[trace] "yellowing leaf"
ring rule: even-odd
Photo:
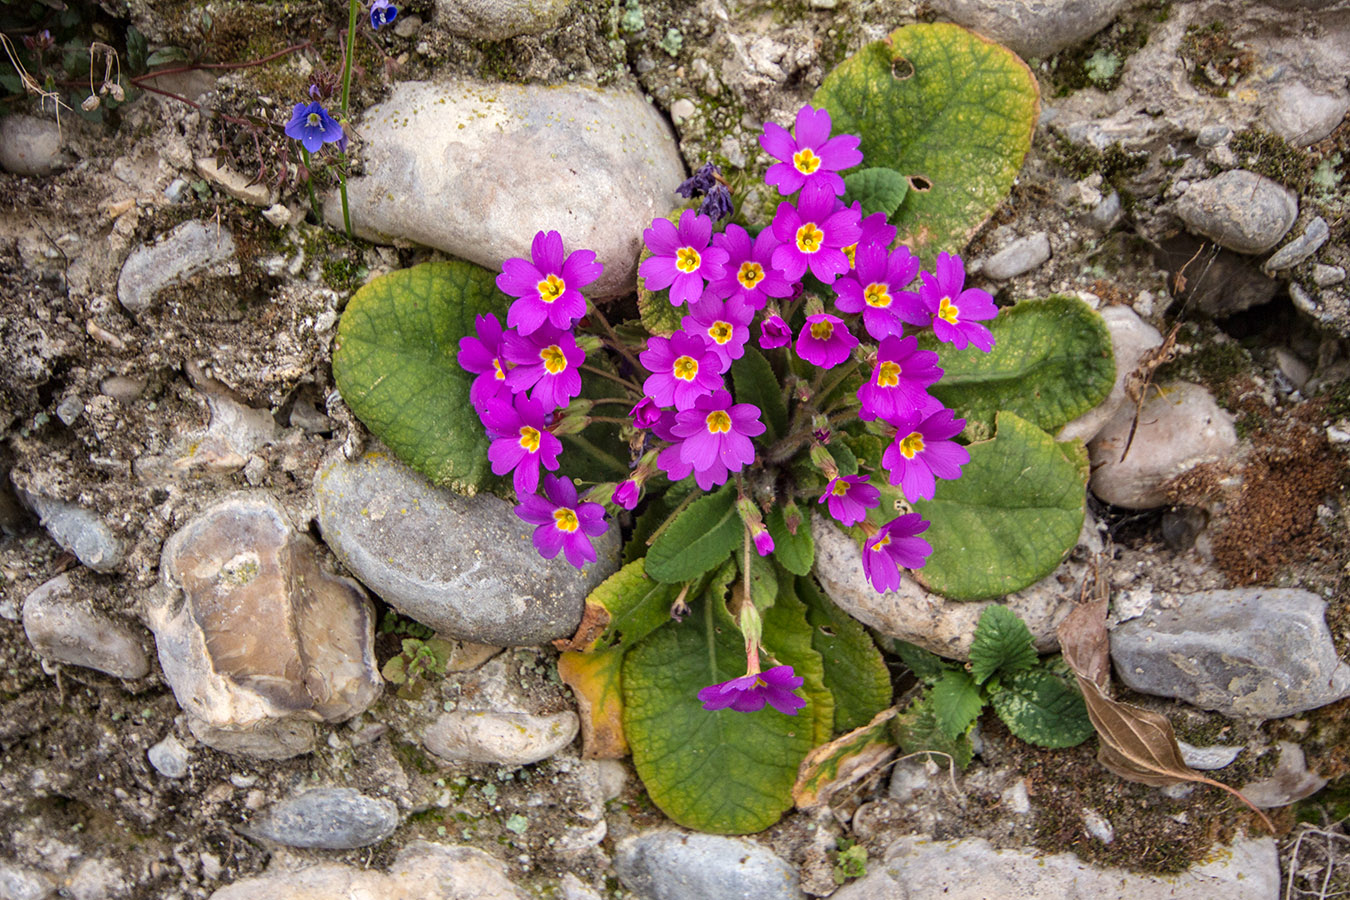
[[[629,753],[622,726],[621,672],[624,650],[620,648],[585,653],[570,651],[561,654],[558,661],[559,678],[573,690],[578,700],[583,744],[582,756],[589,759],[619,758]]]

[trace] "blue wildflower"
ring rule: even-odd
[[[292,118],[284,129],[286,135],[300,142],[307,151],[312,153],[318,151],[324,143],[343,142],[345,136],[341,125],[329,115],[318,101],[307,104],[299,103],[295,105]]]
[[[371,27],[376,30],[393,22],[398,14],[398,9],[390,3],[390,0],[374,0],[370,12]]]

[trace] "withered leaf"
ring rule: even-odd
[[[892,757],[897,749],[888,736],[888,722],[897,715],[898,708],[892,707],[878,713],[868,724],[845,734],[812,750],[802,762],[793,791],[794,802],[799,809],[810,809],[825,805],[840,791],[861,780]]]

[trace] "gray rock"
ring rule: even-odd
[[[20,499],[38,516],[41,523],[53,540],[77,558],[82,564],[95,571],[106,573],[115,571],[122,562],[124,554],[123,545],[98,514],[71,502],[20,491]]]
[[[1328,779],[1310,772],[1307,767],[1305,754],[1299,745],[1287,741],[1278,743],[1276,750],[1280,755],[1275,768],[1268,776],[1244,784],[1240,788],[1245,797],[1255,806],[1268,809],[1289,805],[1314,794],[1327,785]]]
[[[1202,148],[1211,149],[1227,141],[1232,133],[1232,128],[1226,125],[1218,124],[1212,124],[1200,128],[1196,137],[1197,145]]]
[[[132,680],[144,677],[149,671],[148,661],[137,635],[130,629],[112,620],[75,597],[68,575],[62,574],[44,583],[28,595],[23,605],[23,621],[26,634],[34,649],[45,658],[62,663],[95,669],[119,678]]]
[[[1047,261],[1051,255],[1051,248],[1047,234],[1043,232],[1038,233],[1017,239],[985,261],[982,270],[983,275],[996,280],[1006,280],[1033,270]]]
[[[1265,111],[1266,121],[1270,130],[1294,146],[1302,147],[1328,137],[1350,110],[1350,94],[1343,90],[1326,93],[1313,90],[1301,82],[1290,82],[1278,88]]]
[[[11,861],[0,859],[0,900],[45,900],[55,894],[56,886],[46,875],[38,871],[21,866]]]
[[[17,114],[0,118],[0,168],[17,175],[26,176],[42,176],[51,174],[65,163],[60,147],[60,131],[56,122],[27,115]]]
[[[161,586],[148,597],[146,616],[155,637],[163,671],[180,705],[189,713],[189,728],[198,739],[217,749],[267,758],[284,758],[306,750],[316,721],[340,722],[364,710],[378,696],[382,683],[374,658],[372,608],[359,587],[349,579],[334,577],[321,568],[315,542],[294,530],[280,506],[269,495],[260,492],[230,496],[206,509],[168,539],[161,557]]]
[[[1155,257],[1160,265],[1167,270],[1169,285],[1185,284],[1180,297],[1209,316],[1222,318],[1270,301],[1280,290],[1280,281],[1264,274],[1254,259],[1232,251],[1215,248],[1210,241],[1182,232],[1160,242]]]
[[[436,0],[436,22],[450,33],[478,40],[498,41],[524,34],[537,34],[548,31],[557,26],[569,7],[571,0]]]
[[[1296,195],[1273,180],[1245,170],[1230,170],[1215,177],[1194,183],[1175,203],[1174,210],[1192,232],[1206,236],[1222,246],[1241,253],[1254,254],[1264,253],[1274,247],[1287,233],[1297,217],[1298,207]]]
[[[1128,378],[1139,365],[1145,354],[1164,343],[1160,332],[1143,320],[1127,306],[1110,306],[1100,312],[1109,332],[1116,366],[1115,380],[1108,396],[1101,404],[1065,425],[1056,436],[1057,441],[1080,440],[1086,443],[1092,440],[1126,400],[1125,385]]]
[[[487,763],[504,766],[521,766],[547,759],[572,742],[579,728],[579,718],[570,710],[548,715],[539,715],[491,710],[457,710],[440,715],[425,731],[422,741],[428,750],[445,760]]]
[[[1039,0],[1029,3],[1011,3],[1004,0],[935,0],[930,5],[942,15],[1011,48],[1023,57],[1047,57],[1090,36],[1108,25],[1126,5],[1125,0]]]
[[[508,257],[528,257],[532,239],[539,230],[559,230],[568,250],[591,248],[606,269],[587,292],[597,297],[617,296],[634,290],[642,232],[655,216],[665,216],[678,201],[673,189],[684,179],[684,167],[668,124],[654,107],[637,93],[573,86],[403,82],[394,87],[388,99],[367,111],[359,126],[366,141],[365,175],[348,181],[352,226],[364,237],[380,240],[400,238],[431,246],[495,270]],[[342,219],[336,195],[328,196],[324,215],[336,226]]]
[[[1070,852],[1048,855],[1036,850],[997,850],[984,837],[938,842],[910,835],[889,846],[882,861],[868,864],[869,874],[835,892],[830,900],[978,900],[1042,900],[1046,898],[1126,898],[1140,900],[1271,900],[1278,895],[1280,884],[1279,854],[1274,839],[1267,837],[1237,841],[1223,852],[1212,854],[1212,861],[1192,867],[1180,876],[1152,876],[1115,869],[1096,869]]]
[[[1272,719],[1318,708],[1350,695],[1350,667],[1339,660],[1324,618],[1326,605],[1319,596],[1300,589],[1242,588],[1180,595],[1174,608],[1149,610],[1139,617],[1120,624],[1111,633],[1111,655],[1120,679],[1131,689],[1150,695],[1169,697],[1231,716]]]
[[[387,872],[333,863],[305,863],[295,870],[276,865],[265,874],[243,879],[212,894],[209,900],[257,900],[261,898],[283,898],[287,900],[329,900],[358,897],[362,900],[503,900],[526,900],[527,895],[512,884],[500,863],[482,851],[471,847],[449,846],[416,841],[402,848]]]
[[[1109,231],[1121,218],[1123,214],[1123,208],[1121,198],[1118,191],[1113,190],[1089,211],[1085,220],[1093,227],[1101,231]]]
[[[404,15],[401,10],[399,15],[396,19],[394,26],[394,33],[399,37],[407,39],[411,39],[417,35],[423,25],[423,21],[420,16],[414,15]]]
[[[194,274],[231,258],[236,250],[230,230],[213,222],[191,220],[181,224],[157,243],[139,247],[130,254],[123,266],[118,279],[118,297],[122,306],[134,314],[142,313],[149,308],[159,291]]]
[[[744,839],[702,834],[689,834],[673,830],[656,830],[635,835],[621,841],[616,849],[615,869],[623,885],[644,900],[804,900],[805,895],[799,887],[797,871],[766,847]]]
[[[56,410],[57,417],[67,426],[71,426],[85,410],[84,404],[78,396],[72,395],[62,400]]]
[[[1184,763],[1193,768],[1203,770],[1214,770],[1224,768],[1233,762],[1246,748],[1242,746],[1230,746],[1214,745],[1203,747],[1197,747],[1182,741],[1177,741]]]
[[[363,847],[378,843],[391,835],[397,829],[400,820],[397,807],[391,800],[368,797],[350,788],[333,787],[310,790],[277,803],[250,824],[249,830],[255,836],[292,847],[339,850]]]
[[[323,539],[349,569],[388,604],[441,633],[472,642],[501,646],[533,645],[572,635],[579,623],[585,596],[618,567],[618,541],[615,527],[595,541],[598,559],[579,573],[560,555],[552,560],[542,559],[531,542],[532,527],[517,518],[508,502],[484,493],[470,498],[435,487],[380,447],[351,462],[332,456],[318,468],[313,482]]]
[[[189,751],[171,732],[147,751],[147,756],[152,766],[162,775],[168,778],[177,779],[184,777],[188,773]]]
[[[1265,262],[1263,268],[1268,274],[1278,270],[1292,267],[1304,261],[1319,249],[1329,238],[1329,226],[1320,215],[1312,220],[1302,234],[1282,247]]]
[[[227,195],[242,202],[259,207],[267,207],[276,202],[276,191],[267,181],[255,181],[248,175],[240,173],[227,166],[219,165],[214,156],[195,159],[194,168],[201,177],[224,190]]]
[[[1130,438],[1137,410],[1133,404],[1122,404],[1088,445],[1092,469],[1090,488],[1097,497],[1114,505],[1132,509],[1149,509],[1166,504],[1165,483],[1200,464],[1224,459],[1238,447],[1232,416],[1220,408],[1203,387],[1182,381],[1160,387],[1143,405]]]
[[[1318,264],[1313,267],[1313,279],[1315,284],[1320,287],[1330,287],[1346,280],[1346,269],[1340,266]]]

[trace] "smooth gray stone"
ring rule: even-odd
[[[45,900],[55,894],[56,886],[48,876],[43,873],[6,860],[0,860],[0,900]]]
[[[1302,234],[1282,247],[1265,262],[1263,268],[1268,273],[1294,266],[1304,261],[1317,251],[1329,238],[1329,227],[1325,220],[1320,216],[1313,219]]]
[[[1233,762],[1246,748],[1240,745],[1234,746],[1213,745],[1202,747],[1191,745],[1183,741],[1177,741],[1184,763],[1193,768],[1203,770],[1214,770],[1224,768]]]
[[[177,779],[184,777],[188,773],[189,751],[171,732],[147,751],[147,756],[152,766],[162,775],[168,778]]]
[[[124,550],[121,542],[98,514],[74,503],[20,491],[20,499],[33,510],[48,533],[62,548],[73,554],[84,565],[96,571],[106,573],[114,571],[123,561]]]
[[[1277,88],[1264,113],[1271,131],[1296,147],[1303,147],[1329,136],[1340,123],[1350,108],[1350,95],[1342,88],[1329,93],[1314,90],[1301,82],[1294,81]]]
[[[1215,147],[1226,141],[1232,133],[1232,129],[1228,125],[1217,124],[1202,127],[1197,134],[1197,145],[1207,149]]]
[[[1313,270],[1313,279],[1315,284],[1320,287],[1330,287],[1346,280],[1346,269],[1340,266],[1317,264]]]
[[[1254,805],[1260,808],[1270,809],[1289,805],[1314,794],[1327,785],[1329,779],[1313,773],[1308,769],[1304,752],[1300,746],[1292,742],[1282,741],[1277,746],[1279,757],[1275,769],[1267,776],[1241,785],[1240,789],[1245,797]]]
[[[485,493],[470,498],[433,485],[380,447],[351,462],[331,456],[316,470],[314,489],[323,539],[348,569],[381,598],[401,612],[449,637],[496,646],[530,646],[573,635],[580,621],[586,595],[619,567],[617,528],[613,527],[594,541],[598,559],[579,573],[561,554],[549,561],[540,556],[532,542],[533,527],[517,518],[510,503]]]
[[[135,315],[147,310],[160,290],[201,270],[228,259],[235,253],[235,246],[231,231],[215,223],[191,220],[180,225],[154,245],[143,245],[132,252],[123,265],[118,281],[118,298],[123,307]]]
[[[1017,239],[985,261],[982,271],[983,275],[996,280],[1006,280],[1033,270],[1047,261],[1051,255],[1051,248],[1048,237],[1043,231]]]
[[[571,0],[436,0],[436,23],[450,33],[479,40],[498,41],[524,34],[538,34],[555,28],[571,4]]]
[[[1209,237],[1221,246],[1241,253],[1260,254],[1272,249],[1292,227],[1299,211],[1295,194],[1269,178],[1244,170],[1230,170],[1215,177],[1194,183],[1175,203],[1174,210],[1192,232]]]
[[[1143,615],[1118,625],[1111,633],[1111,655],[1120,679],[1130,688],[1145,694],[1174,698],[1228,715],[1265,719],[1280,718],[1320,707],[1350,695],[1350,667],[1340,661],[1324,618],[1326,603],[1310,591],[1274,588],[1242,588],[1178,595],[1175,609],[1148,609]]]
[[[1011,48],[1023,57],[1047,57],[1088,37],[1107,26],[1126,5],[1126,0],[1038,0],[1034,2],[1009,2],[1005,0],[932,0],[930,6],[946,17]]]
[[[65,161],[60,149],[60,131],[56,122],[17,113],[0,119],[0,168],[19,176],[41,176],[50,174],[62,166]]]
[[[616,851],[615,869],[624,886],[645,900],[804,900],[805,895],[799,887],[797,871],[766,847],[744,839],[702,834],[690,834],[673,830],[657,830],[635,835],[620,842]]]
[[[75,597],[68,575],[62,574],[44,583],[28,595],[23,605],[23,621],[26,635],[36,651],[45,658],[62,663],[94,669],[119,678],[131,680],[142,678],[149,673],[148,659],[136,634],[130,629],[114,621]]]
[[[274,805],[249,827],[254,835],[292,847],[323,849],[353,849],[378,843],[391,835],[399,826],[399,815],[396,805],[391,800],[371,798],[349,788],[319,788],[284,800]]]
[[[427,749],[443,759],[516,767],[531,764],[551,757],[572,742],[579,729],[578,715],[569,710],[547,715],[495,710],[466,709],[443,713],[423,733],[423,742]]]

